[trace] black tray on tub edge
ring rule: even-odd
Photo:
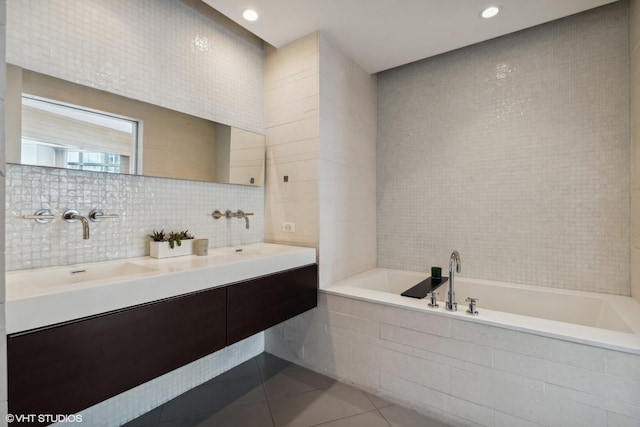
[[[400,294],[403,296],[421,299],[425,298],[428,293],[434,291],[443,284],[448,281],[448,277],[442,277],[439,279],[433,279],[431,276],[423,281]]]

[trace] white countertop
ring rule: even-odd
[[[161,259],[145,257],[68,266],[6,272],[6,327],[9,334],[28,330],[158,300],[196,291],[225,285],[315,263],[316,259],[315,249],[281,245],[259,243],[240,247],[212,249],[207,256],[189,256]],[[71,276],[71,271],[86,269],[86,272]]]

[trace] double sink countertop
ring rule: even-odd
[[[66,266],[6,272],[6,328],[8,334],[25,331],[193,292],[226,285],[315,263],[316,259],[316,249],[263,243],[242,246],[212,249],[207,256],[188,256],[160,259],[144,257]]]

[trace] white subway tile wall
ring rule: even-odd
[[[327,294],[320,292],[319,307],[266,331],[265,337],[266,351],[358,387],[456,426],[598,426],[636,426],[640,424],[640,355],[619,352],[451,318],[436,314],[408,310]]]
[[[154,230],[177,231],[186,229],[197,238],[208,238],[210,247],[217,247],[262,242],[264,230],[264,188],[167,179],[12,165],[7,165],[6,226],[6,270],[12,270],[74,264],[144,256],[149,255],[149,236]],[[61,217],[65,210],[74,209],[86,217],[93,208],[100,208],[106,213],[118,214],[119,218],[90,223],[90,239],[83,240],[81,223],[66,223]],[[250,228],[246,229],[244,220],[223,218],[215,220],[211,215],[215,208],[223,212],[228,209],[255,213],[250,219]],[[23,219],[21,215],[30,215],[39,209],[49,209],[59,217],[47,225]]]
[[[423,271],[435,265],[447,268],[449,256],[454,249],[461,253],[463,276],[625,295],[630,295],[629,250],[630,244],[629,2],[623,1],[378,74],[377,216],[378,266]]]
[[[279,49],[267,48],[265,84],[267,151],[267,203],[265,239],[271,242],[300,244],[319,248],[320,268],[320,288],[376,266],[375,199],[376,190],[375,163],[376,131],[376,78],[367,74],[345,54],[341,52],[325,34],[318,32],[306,36]],[[295,222],[295,233],[283,232],[283,222]]]
[[[376,162],[377,111],[376,102],[377,92],[376,77],[368,74],[336,46],[328,36],[321,32],[319,36],[320,136],[319,181],[319,209],[320,221],[319,244],[319,279],[321,288],[332,284],[358,273],[376,267],[377,258],[376,243]]]
[[[259,133],[264,133],[263,112],[264,105],[263,81],[264,59],[262,41],[212,9],[197,1],[115,0],[85,0],[78,2],[63,0],[9,0],[7,11],[7,62],[38,72],[165,107]]]
[[[265,127],[267,151],[267,173],[265,190],[267,199],[265,233],[265,240],[269,242],[299,245],[318,248],[319,238],[319,172],[319,62],[318,33],[313,33],[278,49],[266,47],[265,70]],[[285,232],[282,227],[285,222],[295,224],[295,232]]]

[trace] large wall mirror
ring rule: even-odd
[[[259,186],[264,184],[265,150],[265,136],[154,105],[77,84],[14,66],[7,65],[7,163],[21,164],[180,179]]]

